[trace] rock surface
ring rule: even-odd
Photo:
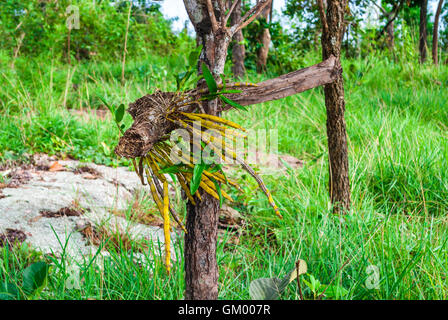
[[[135,173],[121,167],[115,168],[92,164],[85,165],[76,161],[68,160],[46,165],[41,161],[38,166],[30,166],[26,168],[10,169],[2,175],[8,175],[10,183],[3,185],[0,201],[0,234],[9,229],[21,230],[27,235],[26,242],[45,253],[61,254],[63,247],[67,243],[67,252],[72,256],[86,255],[96,250],[83,236],[80,232],[76,231],[78,225],[87,219],[95,225],[109,225],[111,230],[117,230],[124,232],[132,238],[143,237],[152,241],[156,244],[163,243],[163,232],[160,228],[132,222],[110,213],[114,210],[126,210],[132,202],[135,192],[146,192],[139,179]],[[76,206],[82,214],[74,214],[68,209]],[[87,166],[94,170],[79,170]],[[38,170],[44,166],[47,170]]]

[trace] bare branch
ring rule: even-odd
[[[221,17],[223,17],[224,14],[226,9],[225,8],[224,1],[222,0],[218,0],[218,3],[221,14]],[[222,18],[221,19],[222,22]]]
[[[224,22],[224,26],[226,26],[229,18],[230,18],[231,15],[235,8],[239,1],[240,2],[242,1],[240,0],[234,0],[229,10],[229,11],[225,17]]]
[[[390,24],[396,19],[401,8],[405,1],[403,0],[401,0],[396,6],[391,13],[392,14],[393,12],[393,15],[389,20],[382,30],[381,30],[376,39],[378,40],[384,33],[387,29]]]
[[[341,70],[337,63],[335,56],[330,56],[328,59],[318,64],[277,77],[260,83],[255,87],[250,87],[242,88],[242,92],[237,94],[231,94],[225,95],[230,99],[244,106],[280,99],[289,96],[326,84],[334,82],[340,74]],[[223,106],[223,111],[229,109],[231,106]]]
[[[322,23],[323,33],[324,34],[328,34],[328,25],[325,12],[324,7],[322,0],[317,0],[319,15],[320,13],[320,18]]]
[[[241,22],[236,26],[232,28],[231,33],[232,35],[236,32],[244,28],[248,25],[261,14],[262,10],[270,3],[270,0],[259,0],[259,2],[246,13],[241,20]]]
[[[388,12],[381,6],[378,5],[375,0],[371,1],[371,3],[372,3],[385,15],[387,15]]]
[[[220,11],[220,22],[222,30],[225,30],[226,24],[225,19],[225,15],[226,7],[224,3],[224,0],[218,0],[219,7]]]
[[[219,28],[218,25],[214,11],[214,9],[211,0],[206,0],[207,8],[211,22],[212,28],[213,33],[216,34]]]

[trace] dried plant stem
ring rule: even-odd
[[[122,85],[124,84],[125,80],[125,65],[127,49],[127,43],[129,27],[130,17],[132,6],[132,2],[129,3],[129,8],[128,12],[126,29],[124,46],[123,51],[122,68],[121,81]]]

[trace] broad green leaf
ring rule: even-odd
[[[194,195],[198,189],[201,181],[203,171],[204,171],[206,165],[203,163],[199,163],[194,166],[193,174],[192,178],[190,182],[190,191],[192,195]]]
[[[226,97],[221,95],[220,97],[223,102],[230,105],[235,108],[240,110],[247,111],[247,109],[243,106],[234,101],[233,101]]]
[[[0,283],[0,300],[16,300],[20,298],[20,294],[18,289],[16,285],[12,283],[7,282],[4,282]]]
[[[209,89],[209,92],[213,94],[217,92],[218,89],[217,84],[212,74],[208,68],[205,63],[202,63],[202,67],[203,75]]]
[[[122,120],[124,116],[125,108],[124,104],[120,104],[120,105],[115,112],[115,119],[117,123],[120,123]]]
[[[23,273],[23,288],[24,292],[28,295],[32,295],[39,289],[43,288],[46,282],[49,266],[44,262],[38,262],[34,263],[25,269]]]

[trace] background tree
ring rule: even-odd
[[[246,56],[245,49],[244,38],[242,30],[238,30],[233,37],[232,56],[232,60],[233,64],[232,67],[232,71],[235,77],[240,78],[244,76],[246,72],[245,65],[244,66],[245,58],[245,54]],[[230,21],[231,25],[237,25],[241,20],[241,4],[239,0],[231,14]],[[231,1],[228,1],[227,7],[230,8],[231,6]]]
[[[382,15],[382,19],[385,19],[386,23],[383,29],[379,33],[378,38],[382,36],[386,32],[386,42],[389,49],[393,52],[395,44],[395,29],[394,27],[395,23],[395,19],[397,18],[400,11],[404,3],[404,0],[398,1],[381,1],[381,5],[378,5],[375,0],[371,2],[381,11]],[[388,10],[387,7],[392,7]]]
[[[432,52],[433,62],[436,66],[438,63],[438,36],[439,22],[443,4],[444,0],[439,0],[439,2],[437,8],[434,22],[433,33],[433,41]]]
[[[327,131],[329,158],[329,181],[330,197],[335,213],[339,213],[350,209],[350,187],[348,173],[348,155],[346,129],[346,125],[344,116],[345,110],[344,85],[342,75],[340,75],[336,81],[330,84],[325,85],[324,89],[325,95],[325,101],[327,112]],[[326,59],[332,55],[336,57],[338,66],[340,66],[341,46],[343,34],[344,16],[347,4],[347,0],[328,0],[326,11],[322,0],[318,0],[319,8],[323,28],[322,39],[322,51],[323,59]]]
[[[271,35],[269,29],[269,23],[272,22],[272,12],[273,0],[269,0],[269,4],[264,8],[260,15],[259,19],[263,27],[259,36],[260,45],[258,49],[257,56],[257,73],[261,73],[265,71],[269,52],[269,48],[271,41]]]
[[[420,0],[419,4],[420,6],[420,10],[419,31],[419,46],[420,62],[423,63],[426,61],[427,57],[427,11],[428,1],[426,0]]]

